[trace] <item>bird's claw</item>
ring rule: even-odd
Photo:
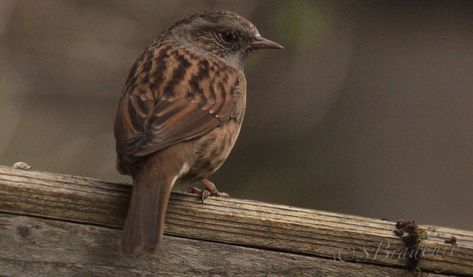
[[[218,191],[213,183],[211,182],[207,179],[206,178],[203,182],[205,187],[204,189],[200,189],[196,187],[191,187],[191,193],[195,193],[199,195],[203,205],[205,199],[206,199],[210,196],[220,197],[224,198],[228,198],[231,196],[227,193]]]

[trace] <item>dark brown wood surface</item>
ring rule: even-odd
[[[272,274],[277,276],[320,275],[387,276],[403,276],[414,273],[406,269],[406,260],[402,253],[404,245],[394,233],[396,223],[387,221],[238,199],[223,199],[209,198],[204,205],[192,194],[173,193],[168,211],[166,234],[160,257],[146,256],[131,258],[122,257],[117,250],[118,239],[125,215],[130,191],[130,185],[110,183],[88,178],[52,173],[19,170],[0,166],[0,275],[15,276],[88,275],[137,275],[158,273],[173,275],[240,275],[244,276]],[[428,236],[419,246],[419,250],[425,252],[415,271],[431,275],[435,273],[462,275],[473,275],[473,232],[441,227],[422,225]],[[444,242],[453,236],[458,240],[456,247]]]

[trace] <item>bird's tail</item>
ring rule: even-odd
[[[150,170],[142,170],[135,175],[133,179],[133,191],[123,232],[121,245],[121,249],[124,254],[131,255],[137,254],[145,251],[154,253],[157,252],[159,243],[163,235],[165,215],[173,183],[172,179],[167,178],[155,168]]]

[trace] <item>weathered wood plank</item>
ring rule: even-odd
[[[386,248],[400,254],[404,248],[403,243],[393,233],[395,223],[386,221],[356,216],[338,214],[237,199],[221,199],[209,198],[203,206],[193,195],[174,193],[171,198],[170,206],[168,211],[166,233],[175,236],[261,248],[284,252],[330,258],[338,255],[345,260],[396,267],[405,266],[405,259],[396,255],[386,257]],[[130,190],[129,185],[104,182],[94,179],[58,174],[30,171],[23,171],[0,166],[0,211],[11,213],[84,223],[115,228],[121,228],[127,208]],[[434,272],[473,275],[473,232],[433,226],[420,226],[427,230],[428,238],[420,244],[423,249],[447,250],[441,255],[427,252],[418,265],[419,270]],[[456,236],[458,245],[452,250],[452,246],[443,242],[452,236]]]
[[[111,228],[30,217],[0,214],[0,275],[5,276],[144,276],[306,276],[431,276],[434,274],[418,274],[397,268],[384,267],[368,264],[343,262],[334,260],[245,247],[169,236],[165,236],[159,257],[147,256],[132,258],[120,256],[117,247],[119,231]]]

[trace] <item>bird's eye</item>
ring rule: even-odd
[[[235,42],[237,38],[235,33],[231,31],[225,31],[221,33],[221,36],[224,41],[228,43]]]

